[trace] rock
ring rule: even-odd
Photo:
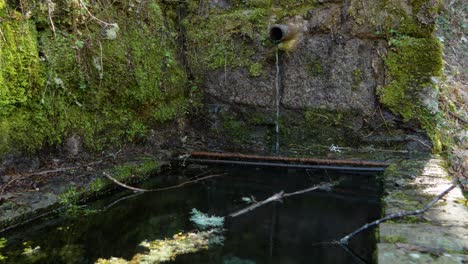
[[[40,159],[36,156],[32,156],[16,154],[7,155],[0,159],[0,175],[12,173],[28,171],[30,172],[39,168],[40,164]]]
[[[210,2],[209,0],[210,7],[213,8],[229,9],[231,6],[229,2],[225,0],[211,0]]]
[[[311,107],[335,110],[355,110],[369,115],[375,108],[375,89],[377,84],[371,63],[373,56],[378,56],[374,52],[371,43],[344,35],[336,35],[336,41],[331,34],[309,36],[302,47],[295,52],[286,57],[284,64],[284,90],[283,103],[287,108],[302,109]]]
[[[309,29],[308,27],[310,33],[328,33],[331,31],[336,31],[339,26],[341,22],[341,9],[337,4],[332,6],[327,6],[320,8],[314,9],[308,12],[307,16],[310,17],[309,24]]]
[[[459,264],[466,263],[466,256],[458,254],[452,254],[444,253],[439,256],[434,256],[430,253],[425,253],[406,250],[402,248],[398,248],[396,245],[390,244],[382,244],[378,244],[378,263],[384,264],[403,263],[407,263],[422,264],[426,263],[441,264]]]
[[[75,156],[79,154],[82,150],[82,139],[78,135],[74,134],[72,136],[66,139],[65,145],[65,149],[68,154],[72,156]]]

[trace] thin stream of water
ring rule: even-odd
[[[280,93],[280,76],[279,55],[279,49],[280,48],[276,47],[276,78],[275,80],[276,96],[275,100],[276,108],[275,131],[276,139],[275,148],[275,152],[278,156],[279,155],[280,149],[280,140],[279,127],[280,107],[281,96]]]

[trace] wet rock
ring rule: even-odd
[[[424,136],[418,135],[414,135],[406,138],[410,139],[409,140],[406,146],[407,150],[414,152],[419,152],[430,151],[432,148],[432,143],[429,139]]]
[[[82,150],[82,139],[78,135],[74,134],[66,140],[65,145],[65,149],[68,154],[72,156],[75,156],[79,154]]]
[[[30,172],[39,168],[40,164],[40,159],[36,156],[21,155],[9,154],[0,159],[0,176],[7,174],[11,174],[22,171],[26,171]]]
[[[428,85],[430,86],[425,87],[422,91],[418,93],[418,97],[419,97],[421,101],[423,106],[425,106],[427,110],[428,109],[431,114],[436,114],[439,112],[438,99],[439,94],[437,89],[435,89],[432,85]]]

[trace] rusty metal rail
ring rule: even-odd
[[[322,169],[355,172],[375,173],[383,171],[391,164],[382,162],[355,160],[338,160],[328,159],[306,158],[299,158],[275,156],[268,156],[254,155],[235,153],[225,153],[201,152],[193,152],[185,157],[178,160],[191,163],[212,164],[245,165],[251,166],[272,167],[292,168],[301,169]]]
[[[224,153],[202,152],[192,152],[190,155],[191,158],[196,159],[214,159],[227,160],[250,161],[261,161],[290,163],[294,163],[300,165],[311,165],[309,164],[318,165],[347,166],[372,167],[387,167],[391,164],[383,162],[368,161],[358,160],[346,160],[328,159],[306,158],[283,157],[281,156],[266,156],[252,155],[236,153]]]

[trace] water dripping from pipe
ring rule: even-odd
[[[279,54],[279,49],[280,48],[276,47],[276,73],[275,86],[276,90],[275,99],[276,112],[275,127],[275,138],[276,136],[275,145],[275,151],[276,155],[279,155],[280,151],[280,130],[279,126],[280,110],[280,102],[281,98],[280,91],[280,75]]]

